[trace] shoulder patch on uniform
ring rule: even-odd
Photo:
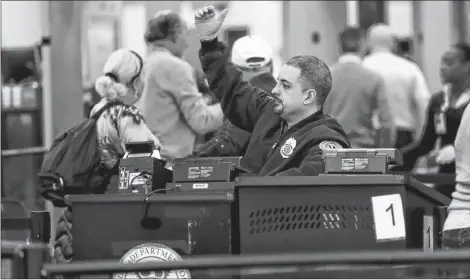
[[[342,145],[335,141],[322,141],[319,145],[320,149],[325,150],[343,149]]]

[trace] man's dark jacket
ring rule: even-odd
[[[325,114],[321,110],[301,121],[292,127],[286,129],[287,124],[279,115],[274,112],[274,103],[265,91],[253,87],[247,82],[242,80],[242,74],[228,59],[228,52],[224,44],[216,39],[212,41],[201,42],[200,59],[212,92],[220,102],[223,112],[232,124],[252,134],[245,154],[241,163],[242,167],[257,175],[304,176],[314,176],[324,172],[324,162],[322,156],[322,150],[332,148],[349,148],[349,142],[345,133],[337,121]]]
[[[226,119],[223,126],[216,132],[214,136],[194,153],[194,156],[201,157],[219,157],[242,156],[244,155],[250,139],[251,133],[248,132],[237,127],[230,123],[230,121]],[[250,81],[250,83],[253,87],[257,87],[267,92],[271,92],[276,85],[276,81],[271,73],[263,73],[253,77]]]

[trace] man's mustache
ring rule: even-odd
[[[280,99],[273,94],[271,93],[268,94],[268,98],[269,98],[276,101],[282,101]]]

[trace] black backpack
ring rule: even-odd
[[[90,118],[75,126],[54,140],[50,149],[45,155],[41,169],[38,174],[39,182],[39,186],[43,197],[52,201],[55,206],[61,207],[65,206],[63,199],[65,195],[72,194],[87,194],[104,192],[105,185],[107,185],[110,176],[108,176],[109,170],[105,170],[100,165],[100,153],[97,132],[96,123],[99,117],[108,109],[114,106],[123,104],[119,102],[110,102],[94,114]]]

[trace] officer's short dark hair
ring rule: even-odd
[[[328,95],[331,90],[332,84],[332,77],[329,68],[324,61],[317,57],[309,55],[303,55],[299,56],[295,56],[286,61],[285,64],[295,67],[300,69],[300,83],[302,84],[303,90],[314,89],[317,94],[316,98],[317,98],[318,105],[323,106],[324,103]]]
[[[146,31],[144,37],[146,43],[151,43],[157,41],[166,39],[175,40],[179,36],[186,25],[184,21],[181,16],[173,12],[166,12],[156,16],[148,21]]]
[[[454,44],[454,47],[461,52],[462,56],[463,62],[469,63],[470,61],[470,44],[465,42],[461,42]]]
[[[361,41],[364,36],[364,31],[361,29],[357,27],[347,27],[341,31],[339,36],[339,40],[342,52],[344,53],[357,52],[360,50],[361,46]]]

